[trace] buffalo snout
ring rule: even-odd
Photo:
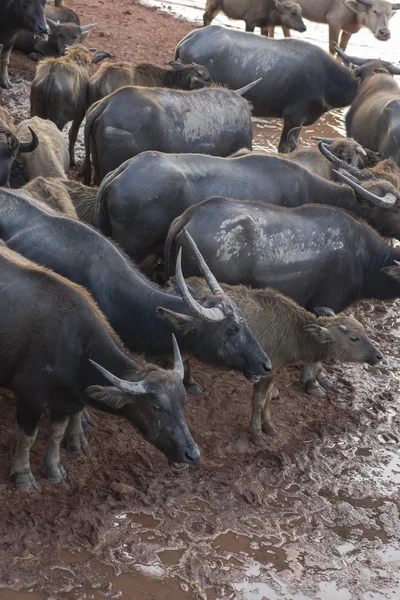
[[[300,26],[299,26],[297,30],[302,33],[304,33],[307,29],[307,28],[304,24]]]
[[[370,360],[366,361],[372,366],[374,366],[377,364],[383,359],[383,355],[380,351],[376,351],[374,356],[372,356]]]
[[[376,38],[381,41],[386,41],[390,39],[391,38],[391,34],[389,29],[385,28],[381,28],[380,30],[379,28],[375,35]]]

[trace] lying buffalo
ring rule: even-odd
[[[2,0],[0,3],[0,45],[2,45],[0,57],[0,87],[6,88],[10,88],[11,84],[8,77],[8,68],[11,52],[15,42],[18,32],[24,30],[28,30],[40,38],[46,36],[49,31],[45,18],[44,9],[47,0]]]
[[[287,140],[287,133],[294,127],[313,124],[322,114],[331,109],[349,105],[357,94],[358,83],[351,70],[335,62],[330,56],[319,47],[300,40],[275,40],[217,26],[210,26],[189,33],[178,45],[174,57],[184,63],[196,62],[205,66],[214,80],[233,89],[240,87],[250,80],[262,77],[262,82],[246,95],[254,107],[254,115],[258,116],[282,118],[284,122],[282,134],[278,148],[279,152],[288,152],[291,148]]]
[[[30,452],[37,435],[41,416],[45,408],[50,409],[50,435],[44,462],[45,471],[50,482],[59,483],[65,480],[66,474],[61,464],[60,447],[65,432],[73,444],[84,444],[79,414],[87,403],[99,409],[128,419],[146,439],[160,449],[171,462],[194,463],[199,457],[199,451],[190,434],[182,413],[186,398],[183,383],[183,363],[175,340],[175,367],[173,371],[166,371],[127,356],[122,344],[86,290],[16,254],[1,244],[0,251],[0,275],[3,282],[0,304],[2,317],[1,340],[0,385],[14,391],[17,402],[17,419],[16,446],[12,469],[17,488],[38,487],[30,467]],[[7,194],[12,201],[14,194]]]
[[[339,36],[341,31],[340,47],[345,51],[352,34],[356,33],[363,27],[367,27],[378,40],[385,41],[390,39],[389,21],[396,10],[400,9],[400,3],[391,3],[385,0],[297,0],[301,7],[303,16],[308,20],[329,25],[329,51],[334,55],[334,45],[339,42]],[[284,33],[286,37],[290,37],[290,30],[284,26]],[[268,32],[270,36],[274,36],[274,28],[270,27]]]
[[[351,105],[350,109],[346,116],[346,127],[347,135],[353,137],[359,142],[377,152],[384,158],[393,158],[400,167],[400,89],[392,75],[400,75],[400,67],[391,63],[383,61],[373,61],[350,56],[340,51],[342,59],[355,66],[355,71],[360,81],[359,90]]]
[[[205,11],[203,16],[204,26],[210,25],[212,21],[221,11],[232,19],[244,20],[246,24],[246,31],[253,32],[255,27],[259,27],[263,30],[269,26],[275,26],[280,25],[288,29],[293,29],[300,32],[306,31],[306,27],[302,19],[302,10],[300,5],[296,2],[292,0],[260,0],[256,2],[249,0],[207,0]]]
[[[222,88],[206,88],[190,91],[181,91],[157,88],[127,87],[118,90],[92,106],[87,113],[85,129],[85,184],[90,185],[91,176],[90,155],[92,154],[96,186],[100,183],[109,172],[118,167],[126,160],[146,150],[156,150],[164,152],[196,152],[220,156],[228,156],[240,148],[252,148],[252,134],[250,109],[248,103],[240,96],[261,82],[259,78],[235,92]]]
[[[378,179],[365,183],[366,188],[357,189],[356,193],[349,187],[330,182],[310,173],[299,165],[273,155],[251,154],[236,158],[223,158],[190,154],[165,154],[154,152],[146,152],[126,162],[105,179],[99,189],[95,219],[96,225],[105,235],[113,237],[134,260],[140,263],[151,254],[161,255],[170,223],[188,207],[216,194],[240,200],[250,199],[290,207],[294,207],[309,203],[327,204],[345,209],[365,219],[383,235],[400,239],[400,216],[397,206],[400,200],[399,193],[389,182]],[[396,203],[384,198],[388,192],[398,199]]]

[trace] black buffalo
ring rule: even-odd
[[[178,45],[175,52],[175,58],[185,63],[196,62],[206,67],[214,81],[227,85],[232,89],[240,87],[249,81],[262,77],[263,81],[246,95],[254,108],[253,115],[282,118],[284,122],[283,130],[278,148],[279,152],[288,152],[291,148],[287,138],[288,131],[294,127],[313,124],[322,114],[331,109],[349,105],[356,95],[358,83],[351,70],[339,64],[320,48],[304,41],[292,39],[274,40],[244,32],[231,30],[218,26],[209,26],[189,33]]]
[[[355,70],[361,82],[358,92],[352,103],[349,111],[346,116],[346,128],[347,134],[372,150],[378,152],[382,158],[393,158],[400,167],[400,89],[392,75],[400,75],[400,67],[385,61],[375,61],[348,56],[341,51],[337,51],[343,59],[355,66]]]
[[[159,356],[171,353],[171,332],[175,333],[183,349],[204,362],[240,371],[251,380],[270,371],[270,361],[254,338],[236,305],[221,290],[206,265],[202,263],[202,270],[209,282],[211,291],[205,302],[201,304],[192,300],[182,277],[179,281],[180,297],[173,298],[146,279],[113,244],[96,231],[81,222],[46,212],[29,201],[25,191],[24,198],[4,191],[0,191],[0,236],[13,250],[85,287],[92,295],[112,326],[129,349]],[[197,255],[200,264],[203,259]],[[197,252],[195,245],[191,250]]]
[[[364,298],[391,299],[400,296],[400,268],[395,261],[400,261],[400,250],[389,247],[373,229],[344,211],[326,206],[307,205],[295,209],[291,209],[254,202],[240,202],[216,196],[192,207],[172,223],[167,241],[165,262],[170,276],[173,272],[173,260],[180,246],[185,244],[184,227],[188,230],[219,280],[231,284],[242,284],[254,287],[272,287],[293,299],[302,306],[310,310],[320,306],[329,306],[336,312],[340,312],[357,300]],[[198,269],[188,253],[184,252],[183,267],[186,275],[198,275]]]
[[[126,160],[146,150],[156,150],[166,152],[197,152],[220,156],[227,156],[243,147],[252,149],[252,134],[250,109],[247,102],[239,95],[260,81],[256,81],[235,92],[222,88],[206,88],[190,91],[129,86],[121,88],[93,105],[88,111],[85,129],[85,184],[89,186],[91,177],[90,156],[91,153],[95,174],[95,183],[99,184],[108,173],[119,166]]]
[[[365,219],[383,235],[400,239],[400,214],[398,210],[400,195],[392,185],[379,179],[363,184],[367,189],[359,189],[356,193],[349,187],[330,182],[309,172],[300,166],[280,157],[258,154],[251,154],[236,158],[222,158],[192,154],[165,154],[154,152],[146,152],[128,161],[107,176],[100,187],[97,200],[95,222],[97,227],[107,236],[112,236],[138,264],[152,254],[162,255],[166,236],[171,222],[190,206],[217,194],[240,200],[255,200],[290,207],[294,207],[309,203],[327,204],[345,209]],[[395,203],[367,192],[373,191],[380,196],[390,190]]]
[[[2,44],[0,59],[0,86],[4,88],[10,88],[11,86],[8,76],[8,68],[10,56],[12,49],[19,31],[28,30],[40,38],[48,34],[49,29],[45,19],[44,8],[46,0],[2,0],[0,4],[0,44]]]
[[[0,386],[14,390],[17,400],[17,442],[12,471],[18,488],[36,485],[30,466],[29,451],[35,441],[42,412],[49,407],[51,420],[49,441],[45,457],[45,470],[50,481],[57,483],[64,480],[65,472],[60,463],[60,444],[69,422],[68,441],[74,445],[86,445],[80,424],[80,413],[87,403],[101,410],[125,417],[137,428],[144,437],[162,451],[171,462],[193,463],[199,458],[199,452],[191,437],[182,413],[185,402],[185,391],[182,383],[184,367],[175,341],[175,366],[172,372],[128,357],[121,343],[87,292],[82,288],[43,268],[31,263],[2,244],[0,248],[0,276],[1,283],[0,306],[2,317],[0,353]]]

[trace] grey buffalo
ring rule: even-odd
[[[197,152],[220,156],[227,156],[242,147],[252,149],[252,134],[250,109],[247,102],[240,95],[255,85],[259,85],[260,81],[257,77],[255,81],[236,91],[231,91],[221,88],[206,88],[190,91],[184,91],[130,86],[118,90],[92,106],[88,111],[85,128],[85,184],[89,186],[91,178],[90,154],[92,156],[97,186],[109,172],[118,167],[126,160],[146,150],[158,150],[164,152]]]
[[[113,237],[134,260],[140,263],[151,254],[161,255],[170,223],[190,206],[217,194],[240,200],[250,199],[290,207],[294,207],[309,203],[326,204],[344,209],[365,219],[383,235],[400,238],[400,215],[397,207],[400,200],[399,193],[393,185],[377,174],[375,179],[362,184],[365,188],[356,187],[356,194],[350,187],[327,181],[309,172],[301,166],[279,157],[259,154],[251,154],[236,158],[223,158],[199,155],[146,152],[128,161],[107,176],[100,187],[96,208],[96,225],[105,235]],[[151,177],[144,177],[147,172]]]
[[[249,81],[262,77],[262,81],[245,95],[254,107],[253,114],[257,116],[282,118],[284,123],[278,150],[283,153],[293,149],[287,139],[288,131],[294,127],[313,124],[322,114],[331,109],[349,105],[357,94],[358,83],[351,70],[335,62],[326,52],[314,45],[300,40],[274,40],[244,32],[236,31],[217,26],[210,26],[190,33],[178,44],[174,57],[184,63],[196,62],[205,66],[214,80],[233,89],[240,87]]]

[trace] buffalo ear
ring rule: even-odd
[[[132,398],[126,393],[113,386],[104,386],[93,385],[85,389],[85,394],[89,397],[115,410],[119,410],[128,404],[133,402]]]
[[[396,265],[392,265],[394,266],[385,267],[381,269],[381,272],[391,277],[398,282],[400,282],[400,267]]]
[[[195,319],[191,316],[174,312],[170,310],[163,307],[158,306],[156,309],[156,316],[161,319],[167,322],[170,327],[176,332],[185,335],[189,333],[195,329]]]
[[[277,9],[278,10],[281,12],[285,11],[284,10],[284,7],[282,2],[279,1],[281,0],[273,0],[273,3]]]
[[[302,328],[308,333],[318,342],[324,344],[333,341],[333,337],[331,331],[328,329],[315,324],[308,324]]]
[[[318,316],[328,317],[332,317],[336,315],[335,314],[333,310],[331,308],[327,307],[316,307],[315,306],[314,311]]]
[[[187,66],[178,61],[174,60],[168,62],[168,64],[175,70],[182,70]]]
[[[353,11],[353,12],[358,13],[367,12],[367,7],[356,0],[345,0],[345,5]]]

